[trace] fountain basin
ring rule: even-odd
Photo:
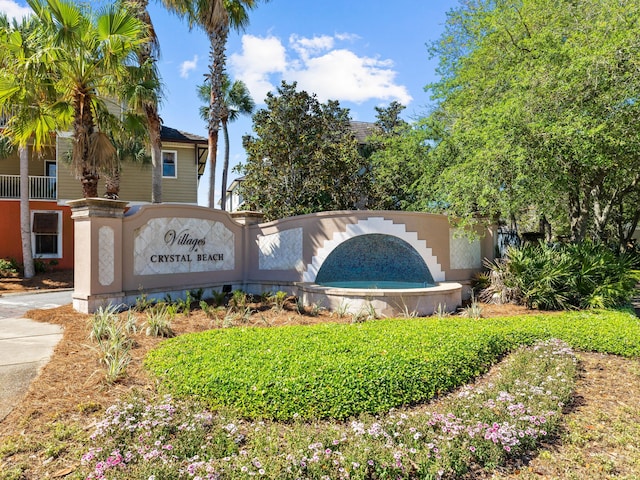
[[[371,309],[375,309],[376,314],[381,317],[416,316],[428,316],[439,310],[451,313],[462,303],[462,284],[454,282],[441,282],[429,287],[401,288],[348,288],[338,286],[322,285],[314,283],[296,283],[299,297],[306,306],[315,304],[333,311],[339,311],[356,315],[360,313],[368,313]],[[381,287],[383,282],[377,282]]]

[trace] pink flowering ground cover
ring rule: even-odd
[[[224,412],[213,413],[167,397],[153,404],[139,399],[119,403],[109,408],[91,436],[91,446],[81,458],[86,479],[226,479],[258,477],[268,478],[367,479],[457,478],[479,468],[493,468],[529,452],[558,428],[564,406],[570,400],[576,376],[576,357],[567,345],[557,340],[550,340],[516,350],[501,364],[493,382],[463,388],[442,403],[438,411],[431,411],[428,405],[413,408],[393,409],[385,415],[363,415],[344,421],[307,421],[297,418],[290,422],[249,421]]]

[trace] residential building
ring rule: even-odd
[[[68,133],[61,133],[52,138],[52,145],[39,154],[29,151],[29,181],[33,256],[61,269],[73,268],[73,223],[67,201],[82,198],[81,183],[72,172],[69,161],[72,139]],[[161,134],[163,171],[162,188],[162,202],[197,204],[197,189],[198,181],[204,170],[207,153],[207,138],[163,126]],[[20,189],[19,160],[17,151],[7,158],[0,159],[0,247],[0,258],[14,258],[18,263],[22,261],[20,230]],[[125,162],[122,166],[119,200],[128,201],[131,205],[151,203],[151,165]],[[99,185],[99,191],[104,191],[104,185]],[[0,121],[0,134],[4,124]]]
[[[232,212],[240,210],[244,204],[244,200],[238,189],[245,177],[243,176],[233,180],[227,189],[225,193],[225,211]]]

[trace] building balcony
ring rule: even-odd
[[[57,184],[56,177],[46,176],[29,176],[29,196],[30,200],[57,200]],[[20,175],[0,175],[0,199],[20,199]]]

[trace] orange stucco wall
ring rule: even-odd
[[[9,201],[0,201],[0,258],[15,259],[18,263],[22,263],[22,253],[20,231],[20,206],[18,201]],[[59,263],[51,268],[58,269],[73,269],[73,236],[74,227],[69,207],[59,205],[55,202],[31,201],[30,206],[31,210],[42,211],[62,211],[62,257],[55,260]],[[47,263],[52,259],[44,259]]]

